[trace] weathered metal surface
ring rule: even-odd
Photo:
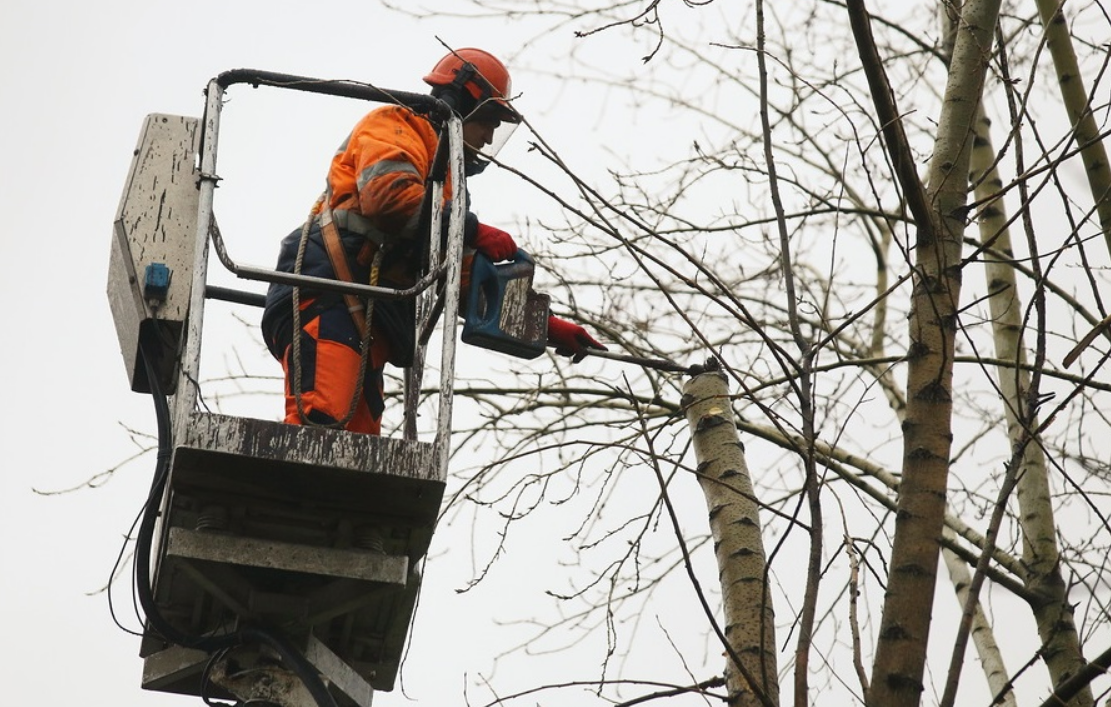
[[[411,564],[426,553],[443,496],[445,478],[432,444],[214,414],[195,412],[182,424],[171,462],[168,496],[154,589],[161,612],[182,631],[193,634],[224,630],[243,621],[276,626],[293,635],[311,635],[374,689],[392,689],[421,579]],[[199,694],[202,662],[191,673],[162,655],[173,648],[148,635],[140,651],[148,660],[144,684],[164,691]],[[174,678],[161,672],[172,664]]]
[[[244,700],[248,695],[258,699],[264,697],[284,699],[279,704],[312,707],[316,704],[295,675],[274,665],[274,658],[267,649],[240,648],[232,651],[212,665],[207,693],[210,698]],[[338,705],[345,707],[372,707],[374,687],[340,657],[312,635],[291,641],[323,675],[327,675],[330,690]],[[152,690],[193,694],[188,690],[180,690],[182,676],[192,674],[195,682],[197,670],[210,664],[212,659],[205,652],[173,646],[149,658],[144,665],[144,688]],[[276,684],[283,692],[266,692]],[[231,663],[235,666],[231,675],[227,674]]]
[[[195,216],[188,237],[191,271],[175,269],[174,283],[190,285],[172,356],[181,356],[172,413],[173,452],[155,545],[154,598],[164,619],[189,635],[222,634],[246,622],[273,628],[300,644],[325,677],[339,688],[338,704],[368,707],[373,689],[393,689],[421,581],[415,564],[427,551],[443,497],[450,439],[458,294],[465,208],[461,122],[454,116],[447,121],[451,172],[458,175],[445,257],[437,258],[428,277],[445,276],[440,301],[424,311],[440,310],[443,343],[434,442],[417,441],[415,420],[421,385],[407,387],[405,440],[197,412],[199,372],[207,282],[207,256],[216,182],[216,150],[224,85],[215,79],[209,84],[203,125],[199,169],[193,170]],[[208,655],[176,647],[149,633],[143,638],[144,688],[200,696]]]
[[[436,456],[434,465],[445,477],[450,452],[455,368],[456,345],[459,309],[459,295],[465,219],[467,207],[464,146],[462,132],[462,123],[459,117],[453,114],[446,125],[449,148],[449,176],[453,189],[449,219],[448,240],[445,251],[446,274],[443,297],[444,302],[440,375],[439,407],[436,430]],[[440,231],[431,230],[432,238]],[[420,394],[418,388],[412,394]]]
[[[340,509],[395,518],[413,525],[428,525],[429,536],[440,507],[447,471],[437,464],[432,443],[396,439],[208,413],[192,413],[184,426],[174,453],[171,484],[176,491],[184,494],[206,488],[219,494],[242,495],[258,499],[297,503],[311,498],[314,508]],[[410,549],[422,555],[426,547]]]
[[[177,382],[175,365],[184,321],[188,312],[193,264],[193,240],[198,201],[194,161],[198,146],[198,119],[173,115],[151,114],[144,122],[114,223],[110,257],[107,292],[122,355],[132,389],[139,392],[151,391],[144,367],[138,355],[140,337],[146,337],[161,349],[158,377],[163,392],[172,392]],[[172,273],[166,298],[155,311],[144,298],[142,289],[146,267],[155,263],[167,265]]]
[[[307,639],[305,657],[324,674],[329,676],[333,685],[358,704],[367,707],[371,706],[373,695],[373,688],[354,670],[324,644],[311,635]]]
[[[155,691],[194,693],[188,690],[174,689],[183,684],[196,684],[198,680],[198,666],[203,667],[209,659],[209,655],[204,651],[178,646],[169,646],[151,655],[144,660],[142,679],[142,688]],[[212,695],[217,698],[222,695]]]
[[[404,586],[408,570],[408,558],[403,556],[391,556],[367,550],[337,549],[287,543],[209,532],[201,532],[180,528],[171,528],[166,550],[167,556],[247,567],[274,569],[398,585]]]
[[[307,637],[319,643],[318,654],[334,656],[335,661],[312,661],[332,680],[356,697],[373,689],[393,689],[421,580],[415,571],[397,572],[409,564],[406,557],[380,556],[378,569],[345,573],[377,576],[378,581],[346,578],[312,571],[333,572],[332,562],[299,561],[303,548],[273,566],[269,559],[245,558],[216,542],[209,543],[179,528],[172,531],[160,565],[155,598],[164,617],[180,629],[194,635],[225,632],[244,622],[268,627],[290,637]],[[143,684],[146,689],[197,695],[202,693],[204,668],[210,656],[196,651],[184,651],[149,634],[145,636],[139,653],[145,658]],[[356,554],[320,548],[321,555],[339,556]],[[247,549],[252,542],[229,543]],[[277,548],[280,544],[261,543],[262,547]],[[209,558],[182,557],[179,553]],[[365,707],[368,702],[352,701]],[[356,687],[365,682],[367,690]]]
[[[238,702],[245,705],[264,705],[276,707],[316,707],[317,703],[300,678],[292,671],[273,664],[266,664],[243,668],[239,665],[237,657],[227,657],[215,662],[210,674],[212,683],[221,687],[236,697]]]

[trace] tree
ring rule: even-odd
[[[796,705],[838,699],[878,705],[963,704],[964,643],[975,618],[977,647],[1027,665],[1003,681],[998,660],[991,667],[995,700],[1035,705],[1068,682],[1108,645],[1103,570],[1110,538],[1105,499],[1090,489],[1107,479],[1105,340],[1082,353],[1077,374],[1059,364],[1074,343],[1102,319],[1108,232],[1106,60],[1107,15],[1098,7],[1075,8],[1070,19],[1056,5],[969,1],[962,6],[918,4],[874,14],[860,2],[810,2],[791,5],[635,2],[608,8],[502,0],[461,6],[460,15],[511,16],[536,33],[513,65],[553,67],[524,73],[517,83],[552,81],[570,96],[595,90],[598,103],[562,98],[555,116],[604,104],[606,119],[621,124],[603,171],[575,161],[536,128],[525,156],[497,165],[550,199],[555,207],[523,230],[553,230],[562,240],[547,258],[550,292],[574,292],[561,306],[629,353],[678,360],[716,356],[731,382],[738,425],[749,438],[748,463],[763,508],[770,602],[777,607],[777,630]],[[547,499],[589,498],[575,541],[583,573],[559,598],[574,617],[540,632],[606,626],[605,680],[613,658],[641,650],[618,636],[619,617],[630,614],[690,558],[692,577],[714,560],[682,511],[670,546],[653,530],[668,500],[698,469],[687,458],[678,379],[650,371],[625,371],[621,380],[589,363],[545,375],[532,368],[515,386],[465,388],[483,417],[459,439],[500,448],[497,460],[469,477],[465,502],[503,509],[507,532]],[[987,598],[1018,597],[1029,609],[1038,635],[1021,635],[994,616],[1002,642],[993,642]],[[661,493],[647,508],[615,500],[624,477],[663,467]],[[964,620],[948,616],[934,594],[940,548],[953,564]],[[511,482],[509,462],[524,454],[545,470]],[[1062,698],[1077,706],[1096,703],[1087,687]],[[1016,223],[1026,238],[1020,247],[1009,240]]]
[[[459,22],[487,22],[527,39],[511,63],[528,121],[514,141],[522,149],[492,167],[473,189],[530,195],[518,230],[545,270],[538,287],[554,294],[557,311],[597,329],[612,348],[645,357],[700,362],[712,356],[723,372],[694,379],[597,360],[494,363],[501,371],[463,370],[454,461],[456,484],[441,533],[465,526],[475,546],[474,585],[495,582],[498,568],[514,562],[513,545],[539,523],[557,526],[566,578],[546,586],[551,605],[537,606],[520,651],[553,651],[552,643],[597,657],[590,672],[572,676],[612,702],[686,701],[776,704],[779,693],[796,704],[1097,704],[1106,685],[1090,680],[1107,666],[1108,432],[1107,336],[1099,335],[1063,366],[1074,345],[1104,320],[1111,202],[1106,154],[1108,17],[1103,7],[978,0],[868,7],[858,0],[781,4],[643,0],[595,8],[583,2],[473,1],[452,6]],[[729,420],[698,407],[723,394],[698,392],[707,382],[729,386],[733,421],[743,434],[739,458],[716,466],[698,446],[698,419]],[[722,542],[730,499],[760,515],[735,551]],[[737,600],[733,560],[758,556],[761,584]],[[960,603],[935,590],[940,549]],[[974,639],[986,680],[971,676],[964,644]],[[518,700],[491,677],[489,691],[505,704]],[[534,688],[558,692],[566,676],[552,674]],[[753,488],[727,481],[743,466]]]

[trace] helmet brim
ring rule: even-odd
[[[499,122],[518,124],[522,121],[522,115],[506,101],[499,98],[489,98],[478,105],[467,115],[463,118],[464,122],[475,120],[495,120]]]

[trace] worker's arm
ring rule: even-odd
[[[464,254],[476,251],[480,252],[494,262],[512,259],[519,248],[512,236],[504,230],[480,222],[475,214],[468,211],[465,216],[464,227],[464,246],[469,250]],[[445,204],[442,222],[441,247],[446,247],[448,236],[448,217],[451,207],[450,201]]]
[[[581,326],[550,314],[548,321],[548,342],[554,346],[557,354],[572,357],[573,362],[581,361],[588,353],[588,349],[607,350],[607,348],[596,340]]]
[[[350,188],[357,203],[357,212],[389,239],[410,240],[417,237],[422,203],[425,195],[425,181],[437,143],[436,133],[426,120],[401,107],[391,106],[371,112],[356,126],[334,161],[331,178],[334,197],[333,208],[345,199],[342,193]]]
[[[495,262],[511,259],[518,249],[514,239],[505,231],[476,221],[473,242],[468,244],[473,246],[477,251],[482,253]]]

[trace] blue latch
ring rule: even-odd
[[[146,265],[143,287],[144,298],[150,301],[164,302],[168,294],[172,272],[170,268],[163,263],[157,262]]]

